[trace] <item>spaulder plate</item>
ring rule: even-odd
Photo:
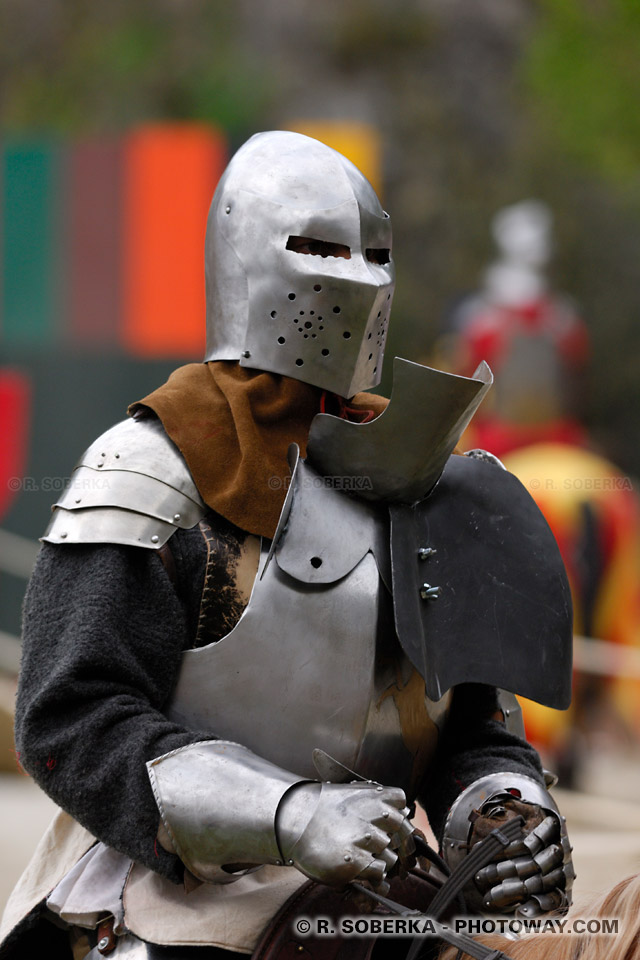
[[[191,528],[202,518],[206,510],[183,456],[166,434],[159,419],[128,419],[115,425],[95,441],[81,457],[63,494],[53,507],[53,514],[42,541],[55,544],[78,543],[110,543],[136,546],[157,550],[161,548],[178,528]]]

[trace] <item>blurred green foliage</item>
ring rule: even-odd
[[[243,49],[240,22],[235,5],[215,0],[186,0],[180,3],[110,0],[106,3],[69,0],[57,4],[47,0],[40,4],[24,0],[24,6],[4,0],[0,7],[0,115],[4,132],[44,130],[64,135],[102,132],[138,122],[165,119],[201,120],[217,123],[233,134],[251,127],[264,108],[270,88],[255,59]],[[30,25],[24,27],[25,13]]]
[[[598,172],[616,183],[640,187],[640,3],[636,0],[537,0],[538,17],[525,62],[525,75],[533,98],[532,107],[534,119],[557,146],[562,148],[570,159]]]
[[[389,352],[425,361],[455,298],[477,286],[494,252],[489,226],[497,208],[532,195],[548,203],[554,212],[557,248],[553,278],[557,286],[577,297],[595,343],[588,418],[615,459],[640,473],[639,429],[627,412],[637,406],[640,377],[640,109],[640,0],[393,0],[327,0],[313,5],[299,0],[19,0],[0,0],[0,123],[3,134],[55,133],[67,137],[121,131],[131,125],[157,120],[201,120],[222,125],[234,146],[255,130],[284,127],[294,118],[355,120],[376,124],[385,147],[385,204],[392,213],[398,277]],[[383,390],[389,389],[391,366],[387,364]]]

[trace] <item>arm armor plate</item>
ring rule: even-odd
[[[94,442],[81,457],[62,496],[54,505],[52,518],[42,540],[49,543],[109,543],[137,546],[158,550],[165,544],[177,528],[191,528],[204,516],[206,509],[182,455],[166,434],[159,419],[129,419],[115,425]]]

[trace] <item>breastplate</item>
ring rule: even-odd
[[[263,757],[305,778],[318,779],[311,755],[317,747],[363,777],[402,787],[411,797],[431,758],[449,703],[448,694],[436,703],[425,698],[424,682],[402,652],[396,637],[390,591],[388,514],[384,508],[367,504],[335,489],[303,462],[298,460],[273,544],[262,551],[260,566],[249,602],[235,628],[218,642],[186,652],[168,716],[198,732],[242,743]]]

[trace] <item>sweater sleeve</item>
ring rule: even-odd
[[[110,545],[43,545],[25,600],[23,624],[23,652],[16,710],[16,742],[21,764],[51,798],[101,841],[178,883],[184,874],[179,860],[156,844],[159,816],[146,771],[145,761],[198,740],[211,738],[172,723],[161,712],[175,683],[182,650],[188,643],[190,612],[180,601],[157,555],[148,550]]]
[[[478,684],[464,684],[454,689],[451,710],[435,759],[419,792],[419,799],[426,812],[435,835],[441,841],[447,813],[458,795],[474,781],[486,775],[505,771],[523,774],[544,783],[541,765],[537,752],[530,744],[508,731],[502,722],[492,718],[497,709],[497,694],[495,688]]]

